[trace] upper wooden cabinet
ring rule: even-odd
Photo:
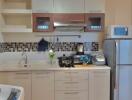
[[[32,9],[34,13],[52,13],[53,11],[53,0],[32,0]]]
[[[75,14],[69,13],[54,13],[53,18],[54,18],[54,22],[65,23],[76,23],[76,24],[80,23],[84,23],[85,14],[81,13],[73,13]]]
[[[54,28],[53,27],[53,14],[49,13],[33,13],[33,32],[52,32]]]
[[[85,10],[83,9],[85,9],[84,4],[84,0],[54,0],[54,12],[57,13],[84,13]]]
[[[104,13],[105,11],[105,0],[85,0],[85,13]]]
[[[105,14],[103,13],[88,13],[86,14],[85,15],[85,21],[86,25],[85,30],[87,32],[100,32],[104,31],[104,28],[105,24],[104,26]]]

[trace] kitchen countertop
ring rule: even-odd
[[[35,71],[50,70],[57,70],[55,71],[60,70],[92,70],[97,69],[95,70],[99,69],[98,70],[102,69],[106,70],[110,70],[110,67],[104,65],[103,67],[103,65],[101,66],[92,65],[84,66],[75,67],[67,68],[60,68],[60,67],[56,65],[51,65],[53,66],[49,65],[46,65],[46,68],[45,65],[35,65],[37,66],[33,65],[35,66],[30,66],[26,67],[22,66],[18,65],[20,66],[16,65],[18,66],[14,65],[15,66],[11,65],[10,66],[8,65],[9,66],[1,65],[0,66],[0,70],[1,72],[8,71]]]

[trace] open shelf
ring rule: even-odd
[[[2,32],[3,33],[9,32],[7,33],[12,32],[10,33],[15,32],[32,32],[32,27],[31,14],[30,15],[26,15],[16,14],[18,15],[11,14],[7,15],[9,14],[6,14],[2,15],[3,17]]]
[[[32,14],[32,10],[24,9],[2,9],[2,14],[6,15],[11,14],[24,14],[24,15],[28,14]]]
[[[31,5],[31,0],[3,0],[2,4],[2,8],[5,9],[31,9],[32,8]]]
[[[19,33],[24,32],[28,33],[32,32],[32,28],[17,28],[13,27],[15,28],[4,28],[2,29],[2,33],[18,33],[21,32]]]
[[[19,32],[17,33],[22,32],[32,32],[32,13],[31,0],[3,0],[2,3],[1,12],[2,18],[2,22],[1,24],[2,28],[1,32],[2,30],[2,33]]]

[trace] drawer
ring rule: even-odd
[[[82,81],[55,81],[55,90],[88,90],[88,80],[84,80]]]
[[[55,74],[55,80],[88,80],[88,71],[56,71]]]
[[[58,91],[60,92],[55,92],[55,100],[88,100],[88,91]]]

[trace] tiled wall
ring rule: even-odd
[[[5,43],[0,43],[0,52],[21,52],[25,51],[29,52],[30,51],[37,52],[38,44],[38,42],[3,42]],[[77,42],[56,42],[52,43],[49,43],[48,49],[53,49],[55,51],[76,51],[76,46]],[[99,43],[97,42],[85,42],[83,43],[84,45],[84,51],[98,51],[99,47]]]

